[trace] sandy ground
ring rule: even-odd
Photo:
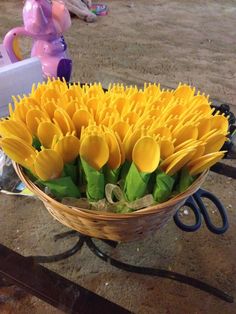
[[[159,82],[165,87],[176,87],[180,81],[190,83],[212,97],[232,104],[232,109],[236,112],[236,74],[235,51],[236,44],[235,17],[236,8],[235,1],[205,1],[181,0],[177,1],[111,0],[107,2],[111,11],[108,16],[99,18],[96,24],[87,24],[73,17],[72,29],[65,36],[74,64],[73,81],[88,82],[100,81],[105,88],[111,82],[120,82],[141,85],[145,82]],[[210,233],[204,225],[198,232],[191,234],[181,232],[172,221],[150,238],[129,244],[120,244],[114,252],[114,256],[128,262],[146,266],[161,267],[179,272],[203,280],[236,296],[236,238],[235,234],[236,226],[235,208],[236,200],[236,181],[216,174],[211,173],[208,178],[205,187],[216,194],[228,209],[230,228],[225,235],[217,236]],[[136,313],[145,314],[168,313],[236,313],[236,304],[228,304],[210,295],[192,288],[164,279],[154,278],[131,274],[116,269],[97,259],[84,247],[81,252],[67,260],[49,265],[47,267]],[[25,255],[48,254],[60,252],[73,245],[75,239],[62,240],[56,244],[51,240],[54,234],[67,230],[50,216],[41,203],[36,200],[0,195],[0,238],[2,243]],[[19,301],[15,298],[7,303],[7,309],[0,306],[0,313],[57,313],[59,312],[30,296],[20,296]],[[11,28],[21,24],[21,1],[9,0],[1,0],[0,5],[0,39]]]

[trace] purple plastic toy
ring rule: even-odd
[[[16,62],[20,60],[20,58],[16,42],[17,36],[27,36],[33,38],[33,44],[31,52],[31,57],[38,57],[42,64],[42,68],[45,78],[50,77],[56,77],[65,78],[67,82],[70,80],[72,65],[72,61],[68,58],[67,51],[67,46],[62,35],[71,25],[71,21],[69,12],[65,6],[64,2],[60,0],[26,0],[23,9],[23,18],[24,26],[14,28],[7,33],[4,39],[3,43],[7,51],[12,62]]]

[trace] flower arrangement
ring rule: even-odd
[[[79,199],[84,198],[94,207],[117,212],[128,212],[162,202],[187,189],[199,174],[206,170],[223,157],[225,152],[220,150],[227,139],[228,127],[228,118],[218,112],[213,115],[213,110],[210,105],[209,97],[195,92],[195,88],[181,83],[175,90],[165,90],[154,84],[145,84],[143,88],[113,84],[105,91],[99,83],[89,85],[71,84],[58,80],[49,80],[34,87],[29,95],[22,97],[13,97],[14,106],[9,105],[10,117],[0,120],[0,146],[10,158],[25,168],[28,174],[40,187],[45,188],[55,197],[60,200],[67,198]]]

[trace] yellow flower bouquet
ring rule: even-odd
[[[27,175],[33,182],[56,199],[63,202],[85,199],[91,208],[120,213],[127,213],[165,201],[185,191],[199,175],[223,157],[225,152],[220,150],[227,139],[228,127],[228,118],[218,112],[214,114],[208,97],[195,91],[193,87],[181,84],[174,90],[165,90],[154,84],[145,84],[141,90],[134,86],[125,86],[121,84],[112,84],[105,91],[100,84],[87,85],[71,84],[58,80],[50,80],[32,88],[31,94],[20,97],[13,97],[13,105],[9,106],[10,116],[0,121],[0,146],[9,157],[24,168]]]

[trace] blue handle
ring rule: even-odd
[[[181,220],[179,216],[179,210],[175,213],[174,218],[175,224],[182,230],[188,232],[193,232],[199,229],[201,225],[201,215],[199,210],[192,196],[190,196],[185,203],[184,206],[187,207],[193,211],[195,218],[195,224],[191,225],[184,224]]]
[[[194,194],[193,193],[193,197],[197,204],[204,218],[207,227],[212,233],[219,234],[223,234],[228,228],[229,227],[227,215],[226,211],[223,205],[216,196],[206,190],[200,189]],[[221,217],[222,222],[222,226],[218,227],[213,224],[208,213],[207,209],[202,200],[202,198],[204,198],[208,199],[214,204],[218,211]]]

